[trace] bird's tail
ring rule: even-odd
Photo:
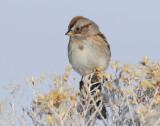
[[[94,94],[98,92],[97,91],[98,89],[100,93],[102,89],[101,84],[98,79],[97,75],[95,74],[94,74],[91,79],[91,86],[90,87],[91,95],[94,96],[94,100],[96,101],[96,106],[99,108],[100,105],[102,105],[102,107],[100,111],[101,111],[101,114],[100,113],[97,117],[98,119],[102,119],[101,115],[102,116],[106,119],[107,117],[107,112],[105,106],[104,107],[103,102],[100,97],[100,94]],[[84,86],[84,83],[81,79],[80,84],[80,90],[81,92]],[[93,108],[90,109],[90,114],[91,114],[96,110]],[[90,102],[93,103],[93,101]]]

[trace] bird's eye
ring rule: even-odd
[[[80,27],[77,27],[76,29],[77,31],[80,30]]]

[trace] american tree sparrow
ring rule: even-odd
[[[70,36],[70,38],[68,46],[68,55],[69,61],[71,64],[74,70],[79,73],[83,77],[93,72],[98,67],[100,67],[104,70],[102,71],[106,70],[109,64],[111,54],[110,49],[110,47],[104,35],[101,33],[97,24],[90,20],[81,16],[77,16],[72,19],[68,27],[68,32],[65,34]],[[106,117],[106,110],[104,106],[102,109],[102,114],[105,119]],[[101,89],[100,82],[99,85],[98,89],[102,90]],[[83,84],[81,83],[80,89],[82,88]],[[94,88],[95,87],[92,87],[92,91]],[[100,102],[97,102],[97,106],[99,103]]]
[[[98,26],[92,21],[86,18],[79,16],[77,16],[72,19],[68,27],[68,31],[66,34],[70,36],[70,38],[68,46],[68,53],[69,61],[71,64],[74,70],[80,74],[80,75],[85,76],[93,72],[97,67],[101,66],[103,70],[106,70],[109,64],[111,54],[110,49],[110,47],[105,37],[100,31]]]

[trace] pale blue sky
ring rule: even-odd
[[[137,63],[143,56],[147,56],[153,60],[160,60],[159,54],[160,54],[160,0],[121,0],[117,1],[111,0],[78,0],[80,1],[72,0],[0,0],[0,100],[4,93],[3,86],[8,84],[12,81],[15,83],[25,83],[25,77],[32,76],[40,77],[44,73],[50,74],[52,72],[58,75],[63,74],[65,67],[69,65],[67,53],[67,47],[69,39],[65,34],[69,23],[72,18],[79,15],[84,16],[92,20],[98,24],[102,33],[104,33],[111,47],[112,55],[111,61],[119,60],[125,63]],[[72,74],[79,78],[81,77],[72,70]]]

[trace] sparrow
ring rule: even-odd
[[[90,20],[81,16],[77,16],[72,19],[68,27],[68,32],[65,34],[70,36],[70,38],[68,46],[68,55],[69,61],[72,66],[73,69],[80,74],[80,75],[85,76],[91,73],[98,67],[102,67],[103,70],[106,70],[109,64],[111,54],[110,50],[110,46],[107,41],[105,36],[101,33],[97,24]]]
[[[107,41],[105,36],[100,31],[98,25],[94,22],[84,17],[80,16],[75,16],[70,22],[68,28],[68,32],[65,34],[70,36],[68,47],[68,55],[69,61],[72,66],[73,69],[82,76],[82,78],[90,74],[95,71],[96,68],[101,67],[104,72],[108,67],[111,55],[110,48],[110,46]],[[82,81],[80,83],[80,91],[83,86],[84,85]],[[106,114],[102,113],[105,119],[106,118]],[[102,110],[106,112],[105,108],[102,108]],[[101,86],[99,86],[100,91],[101,90]],[[96,87],[92,87],[92,91],[94,88]],[[100,103],[97,103],[97,107],[98,105]]]

